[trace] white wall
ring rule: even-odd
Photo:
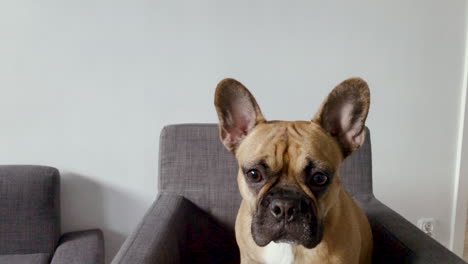
[[[98,226],[105,231],[108,261],[139,221],[155,197],[159,131],[165,124],[187,122],[217,122],[212,100],[214,89],[219,80],[227,76],[237,78],[253,91],[267,118],[292,120],[312,118],[321,101],[335,84],[350,76],[363,76],[371,85],[372,101],[368,124],[372,131],[374,162],[374,183],[376,196],[415,223],[419,217],[435,217],[439,222],[436,232],[437,239],[448,246],[449,240],[457,139],[462,85],[465,30],[465,1],[266,1],[184,1],[2,0],[0,7],[0,163],[45,164],[58,167],[62,173],[62,210],[64,231]]]

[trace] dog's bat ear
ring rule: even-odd
[[[344,81],[334,88],[322,104],[313,121],[317,123],[329,133],[333,137],[337,140],[343,152],[344,158],[350,154],[364,143],[365,135],[365,124],[370,104],[370,93],[369,88],[366,82],[359,78],[351,78]]]
[[[260,109],[255,99],[245,86],[233,79],[228,78],[221,81],[216,88],[215,97],[215,105],[219,120],[219,131],[221,140],[228,150],[234,153],[242,140],[257,124],[265,121]]]

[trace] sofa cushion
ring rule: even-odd
[[[49,263],[50,257],[50,255],[45,253],[39,253],[35,254],[27,254],[5,255],[0,255],[0,264],[45,264]]]

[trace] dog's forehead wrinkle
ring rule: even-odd
[[[260,166],[264,168],[264,169],[268,169],[268,165],[266,162],[267,156],[262,156],[258,157],[252,157],[252,159],[246,160],[242,165],[241,163],[241,168],[243,168],[245,170]]]
[[[282,121],[277,121],[273,123],[264,123],[256,126],[250,135],[248,135],[239,152],[240,164],[244,169],[250,169],[258,167],[262,161],[269,168],[265,172],[269,178],[266,184],[261,187],[257,195],[261,197],[270,189],[279,184],[291,184],[299,186],[301,190],[315,200],[317,199],[306,183],[305,170],[311,160],[316,164],[318,169],[328,171],[335,171],[335,165],[339,163],[334,153],[340,150],[335,148],[331,139],[318,125],[313,122],[297,121],[292,122]]]

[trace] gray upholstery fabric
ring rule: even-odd
[[[55,168],[39,166],[15,166],[0,166],[0,255],[9,254],[26,254],[39,252],[52,254],[57,244],[60,233],[59,173]]]
[[[372,185],[372,160],[370,131],[366,127],[366,137],[363,145],[356,151],[346,158],[340,168],[340,175],[342,183],[349,193],[353,196],[357,195],[370,194],[373,192]]]
[[[127,263],[138,264],[165,263],[165,264],[178,263],[239,263],[239,253],[233,232],[226,229],[220,225],[209,215],[181,196],[162,193],[156,200],[136,230],[126,241],[114,259],[112,263],[117,264]]]
[[[424,264],[438,264],[442,263],[461,264],[465,262],[436,241],[422,232],[415,226],[398,214],[380,202],[371,195],[354,197],[355,199],[367,215],[373,231],[374,243],[374,263],[401,263]]]
[[[111,264],[130,263],[134,263],[138,264],[149,263],[154,259],[159,261],[166,260],[167,264],[176,263],[180,263],[180,255],[178,246],[185,234],[185,229],[183,223],[183,219],[188,220],[188,217],[193,210],[193,206],[186,201],[183,197],[174,195],[159,195],[159,196],[148,211],[139,225],[133,233],[126,240]],[[171,234],[175,228],[180,228],[180,230]]]
[[[60,241],[52,259],[52,264],[60,264],[64,263],[71,264],[104,264],[104,242],[103,235],[101,230],[93,229],[94,230],[89,230],[66,233],[60,238]]]
[[[240,202],[240,196],[236,181],[237,171],[237,163],[232,154],[226,150],[219,140],[217,126],[212,124],[189,124],[187,125],[175,125],[165,127],[161,133],[160,140],[159,187],[160,192],[174,193],[185,197],[210,214],[217,220],[226,225],[233,227]]]
[[[19,165],[1,165],[0,170],[0,264],[6,263],[10,264],[49,263],[54,252],[53,263],[81,263],[104,263],[104,250],[102,232],[97,230],[69,233],[62,236],[59,247],[56,249],[60,234],[60,176],[57,169],[43,166]]]
[[[35,254],[9,255],[0,255],[0,264],[45,264],[49,263],[50,255],[45,253],[39,253]]]

